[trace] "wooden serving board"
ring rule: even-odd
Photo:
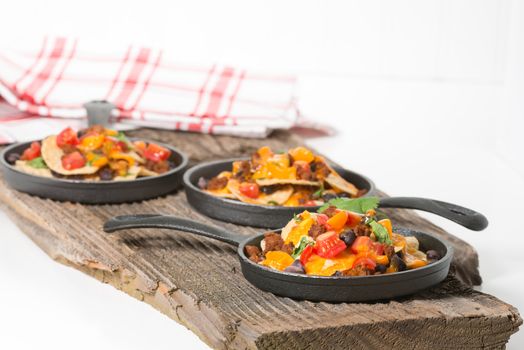
[[[161,198],[132,204],[95,206],[59,202],[38,198],[11,190],[0,178],[0,198],[3,208],[27,235],[53,259],[86,273],[151,305],[174,320],[188,327],[214,349],[313,349],[381,348],[503,348],[511,335],[517,331],[522,321],[517,309],[492,296],[472,290],[469,286],[480,283],[477,254],[471,246],[409,211],[401,210],[389,213],[397,224],[444,237],[455,247],[455,258],[450,276],[437,287],[407,298],[383,302],[346,304],[315,303],[280,297],[256,289],[243,278],[234,248],[224,243],[175,231],[153,229],[133,230],[107,235],[101,230],[105,220],[116,215],[139,213],[159,213],[182,216],[225,227],[247,234],[260,231],[249,227],[241,227],[212,220],[197,213],[187,203],[183,191]],[[259,140],[146,130],[138,130],[133,136],[155,139],[172,144],[188,154],[193,162],[248,154],[265,143],[278,151],[302,143],[299,138],[283,132],[276,133],[268,140]]]

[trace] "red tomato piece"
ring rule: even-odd
[[[353,268],[354,268],[360,265],[361,266],[363,266],[369,270],[375,270],[376,266],[376,264],[371,258],[365,257],[361,257],[354,261]]]
[[[25,150],[24,151],[20,159],[28,161],[36,158],[41,156],[41,146],[39,142],[32,142],[30,146],[30,147]]]
[[[300,261],[303,266],[306,264],[313,253],[313,245],[307,245],[302,252],[300,257]]]
[[[348,210],[348,217],[346,223],[347,226],[351,228],[353,228],[361,222],[363,216],[360,215],[356,213],[350,212]]]
[[[346,244],[341,240],[336,232],[332,231],[319,235],[317,238],[314,246],[314,250],[316,254],[324,258],[330,258],[334,257],[346,249]]]
[[[373,248],[373,243],[371,239],[369,237],[365,236],[358,236],[355,240],[351,246],[351,250],[354,254],[363,253],[367,252]]]
[[[258,198],[260,192],[259,190],[259,186],[255,183],[243,182],[242,184],[241,182],[239,189],[242,194],[250,198]]]
[[[315,206],[317,205],[315,201],[313,200],[309,200],[303,204],[305,205],[303,206]]]
[[[376,255],[383,255],[384,253],[385,247],[386,246],[382,243],[375,242],[374,244],[373,242],[373,247]]]
[[[145,150],[144,149],[143,155],[145,158],[150,160],[156,162],[164,161],[168,159],[171,153],[171,151],[165,148],[160,146],[153,143],[150,143]]]
[[[56,141],[57,146],[61,148],[65,147],[66,145],[70,145],[74,146],[79,144],[79,140],[75,131],[69,127],[60,132],[57,136]]]
[[[80,152],[76,151],[75,152],[68,154],[64,155],[61,160],[63,168],[67,170],[72,170],[76,169],[81,168],[86,165],[86,161],[84,157]]]
[[[316,215],[317,223],[321,225],[325,225],[329,218],[327,215],[323,214],[318,214]]]

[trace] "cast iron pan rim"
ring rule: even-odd
[[[53,177],[53,178],[42,177],[26,173],[19,170],[7,162],[6,157],[13,149],[25,144],[30,145],[33,141],[41,142],[41,140],[36,140],[25,142],[15,143],[5,148],[0,154],[0,163],[3,167],[8,168],[16,173],[31,177],[33,178],[44,179],[50,182],[49,185],[65,183],[79,185],[87,187],[98,186],[106,186],[120,184],[139,183],[145,181],[149,181],[153,178],[158,179],[169,176],[184,169],[187,165],[189,161],[188,156],[173,146],[163,143],[157,141],[139,138],[128,138],[131,140],[140,140],[149,143],[154,143],[169,149],[170,150],[181,158],[181,162],[174,168],[165,173],[153,177],[149,176],[137,178],[133,180],[121,181],[94,181],[76,180],[57,178]]]
[[[360,281],[364,283],[358,285],[368,285],[365,282],[371,282],[380,279],[389,279],[404,275],[417,273],[417,275],[428,269],[437,269],[428,275],[436,273],[448,267],[447,261],[453,257],[454,249],[446,240],[426,233],[405,228],[394,227],[394,231],[402,233],[416,233],[430,236],[443,244],[446,248],[446,254],[442,257],[438,261],[416,269],[397,272],[392,274],[384,275],[355,276],[345,277],[323,276],[305,275],[280,271],[275,271],[267,267],[255,263],[246,257],[244,251],[245,245],[254,238],[264,235],[262,233],[248,238],[239,244],[238,249],[238,253],[242,260],[249,264],[260,271],[260,273],[271,273],[273,279],[283,280],[290,283],[290,278],[296,279],[293,282],[302,284],[305,282],[322,283],[328,281]],[[401,281],[405,282],[419,279],[421,276],[415,276],[411,278],[405,278]],[[274,230],[273,232],[279,232],[282,230]]]
[[[280,206],[260,205],[247,203],[237,200],[218,197],[212,195],[202,190],[193,184],[190,179],[193,173],[203,168],[223,163],[250,159],[247,157],[238,157],[234,158],[230,158],[200,163],[192,167],[186,171],[183,177],[184,185],[189,187],[191,190],[196,191],[208,197],[212,200],[216,201],[216,203],[221,203],[225,202],[230,204],[253,208],[263,208],[266,210],[282,210],[282,208],[286,208],[302,210],[310,210],[319,206],[302,206],[286,207]],[[369,191],[365,193],[363,197],[365,197],[376,192],[376,188],[374,182],[368,178],[368,177],[354,171],[346,170],[360,177],[367,182],[368,182],[370,187]]]

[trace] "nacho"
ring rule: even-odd
[[[18,161],[11,163],[20,171],[37,176],[90,181],[126,181],[133,180],[140,176],[158,176],[170,170],[174,165],[170,162],[171,150],[156,144],[139,141],[132,142],[122,133],[96,125],[77,132],[70,128],[65,129],[57,135],[52,135],[46,138],[41,142],[34,142],[17,157]]]
[[[322,157],[303,147],[297,147],[286,152],[275,152],[267,147],[262,147],[252,154],[248,160],[238,160],[232,162],[231,172],[227,172],[228,179],[236,180],[225,189],[226,183],[222,173],[208,180],[201,178],[198,184],[200,189],[214,196],[226,198],[235,198],[242,201],[263,205],[268,202],[268,196],[284,188],[291,188],[292,192],[285,201],[273,201],[272,205],[292,206],[318,206],[336,197],[358,197],[362,194],[358,188],[340,176]],[[243,197],[238,195],[238,191],[242,192]]]

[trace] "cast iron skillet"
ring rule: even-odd
[[[107,221],[104,226],[105,232],[113,232],[119,230],[137,228],[160,228],[171,229],[188,232],[222,241],[236,246],[243,274],[246,279],[255,286],[263,290],[282,296],[303,300],[334,302],[355,302],[390,299],[415,293],[437,284],[443,280],[447,275],[453,255],[453,249],[446,241],[428,234],[408,229],[394,228],[395,232],[408,236],[415,236],[419,241],[421,251],[436,250],[442,258],[438,261],[417,269],[404,271],[391,274],[353,277],[333,277],[311,276],[282,272],[270,269],[257,264],[248,259],[244,252],[246,244],[260,246],[260,242],[264,237],[264,232],[248,237],[216,227],[209,226],[198,222],[172,216],[152,215],[134,215],[118,216]],[[452,208],[461,208],[467,220],[454,220],[461,224],[468,223],[473,227],[479,228],[487,226],[487,221],[485,217],[478,213],[453,205]],[[432,204],[433,200],[416,199],[418,203]],[[394,198],[401,207],[403,201],[399,198]]]
[[[0,167],[7,182],[11,187],[17,190],[42,197],[62,201],[69,201],[90,204],[119,203],[143,200],[160,196],[172,192],[181,185],[183,173],[187,166],[188,160],[187,156],[172,146],[153,141],[143,140],[147,142],[153,142],[171,150],[170,160],[175,163],[176,167],[163,174],[153,177],[144,177],[127,181],[100,181],[96,182],[58,178],[46,178],[28,174],[20,171],[7,162],[8,155],[12,153],[21,154],[32,142],[14,144],[4,149],[0,155]]]
[[[316,206],[299,206],[293,207],[271,206],[254,205],[235,200],[217,197],[203,191],[197,186],[199,178],[203,177],[208,180],[223,171],[230,171],[232,162],[238,160],[244,160],[248,158],[234,158],[203,163],[197,165],[189,169],[184,175],[183,179],[187,200],[195,209],[204,214],[213,218],[224,221],[237,224],[269,228],[278,228],[282,227],[296,214],[306,210],[315,211],[320,207]],[[344,178],[354,184],[357,188],[367,190],[365,196],[374,195],[376,190],[373,182],[363,175],[335,166],[334,169]]]

